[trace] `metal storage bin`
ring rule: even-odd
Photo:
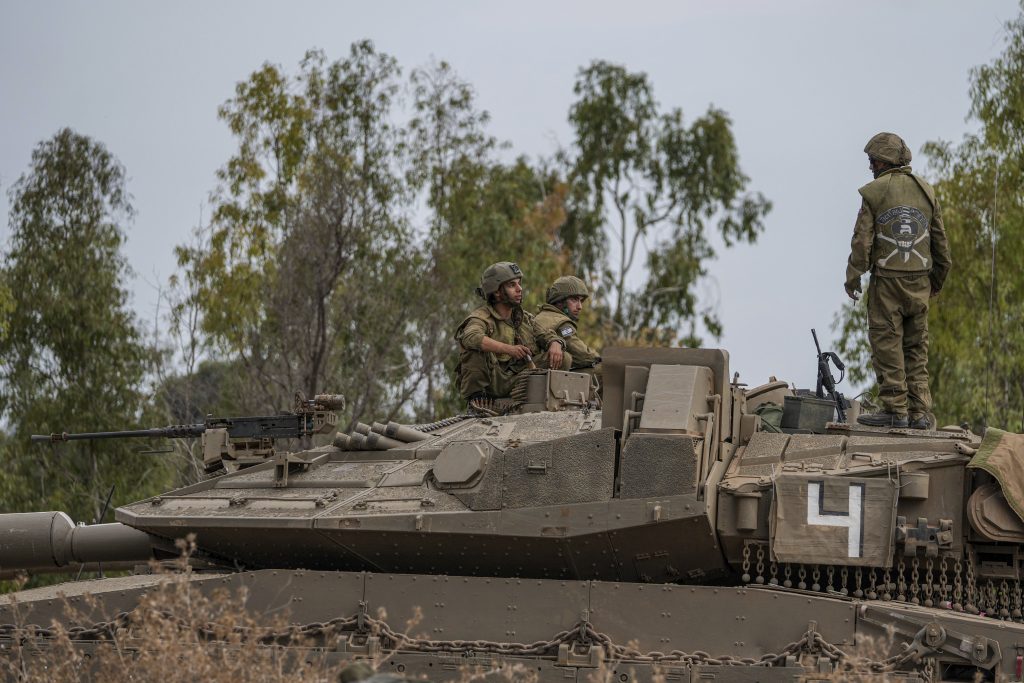
[[[825,433],[827,424],[835,419],[835,405],[832,400],[803,396],[786,396],[784,400],[783,413],[781,427],[785,430],[809,431],[815,433]]]

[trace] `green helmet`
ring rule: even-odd
[[[512,262],[498,262],[488,267],[483,273],[481,277],[480,284],[476,291],[478,295],[485,299],[498,291],[501,285],[508,281],[523,277],[523,273],[517,264]]]
[[[577,296],[584,300],[589,297],[589,292],[587,287],[583,280],[575,276],[562,276],[555,280],[553,284],[547,289],[546,300],[548,304],[554,305],[572,296]]]
[[[912,155],[904,140],[894,133],[882,132],[872,137],[865,146],[864,151],[869,157],[896,166],[903,166],[911,163]]]

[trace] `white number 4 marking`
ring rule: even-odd
[[[864,484],[849,484],[849,500],[848,513],[825,511],[823,482],[808,482],[808,492],[807,525],[842,527],[848,528],[848,558],[859,558],[863,556],[863,510]]]

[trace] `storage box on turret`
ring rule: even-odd
[[[784,431],[820,433],[825,433],[827,424],[835,419],[835,403],[829,399],[823,399],[810,396],[785,396],[781,426]]]

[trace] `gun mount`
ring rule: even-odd
[[[308,401],[302,393],[297,392],[293,412],[267,416],[225,417],[208,416],[203,423],[143,429],[81,433],[53,433],[49,435],[31,435],[31,441],[57,443],[78,440],[94,440],[132,438],[201,438],[205,469],[208,473],[222,468],[229,471],[260,463],[276,456],[275,446],[276,440],[298,438],[328,433],[334,430],[338,422],[337,411],[344,409],[345,399],[341,395],[321,394]]]
[[[796,429],[764,431],[757,407],[793,394],[784,381],[747,389],[730,379],[728,354],[720,349],[608,349],[604,351],[604,404],[599,411],[559,384],[590,383],[584,374],[549,375],[536,399],[507,414],[463,415],[426,425],[364,424],[328,445],[287,454],[299,467],[283,479],[273,458],[116,509],[116,520],[133,533],[113,555],[139,555],[145,537],[152,553],[191,533],[207,570],[192,570],[196,586],[249,585],[253,609],[273,612],[288,604],[295,624],[322,624],[345,616],[364,626],[372,613],[399,623],[422,608],[420,628],[432,637],[368,641],[354,630],[326,635],[317,656],[383,658],[410,674],[440,676],[451,657],[526,662],[543,682],[587,675],[598,666],[613,666],[622,681],[675,677],[778,681],[834,674],[856,660],[851,649],[866,636],[892,641],[891,649],[858,673],[861,679],[950,680],[1016,676],[1024,634],[1024,521],[1015,510],[1016,493],[1001,486],[996,455],[1024,444],[998,447],[959,426],[929,431],[830,423],[823,435]],[[0,569],[43,562],[61,547],[40,517],[0,516]],[[84,586],[99,600],[95,620],[131,607],[145,589],[100,581]],[[17,596],[20,612],[38,624],[62,618],[57,607],[29,591]],[[9,553],[5,550],[27,535],[48,547]],[[15,613],[0,600],[0,625]],[[379,633],[393,632],[378,620]]]

